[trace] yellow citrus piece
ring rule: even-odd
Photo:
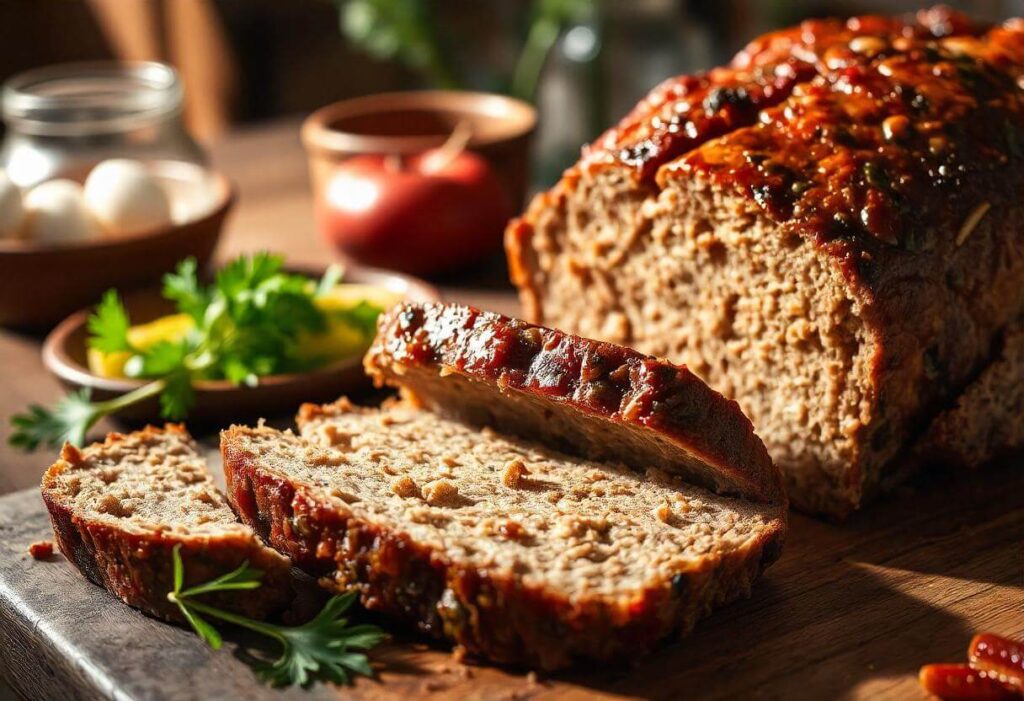
[[[124,377],[124,367],[131,354],[123,351],[108,353],[90,347],[87,351],[87,355],[88,367],[91,373],[98,376],[108,378],[120,378]]]
[[[184,339],[195,327],[193,318],[186,314],[174,314],[158,318],[150,322],[130,327],[127,333],[129,342],[135,347],[144,350],[149,348],[161,341],[175,342]]]
[[[357,329],[337,320],[330,320],[326,332],[318,334],[302,334],[299,339],[297,353],[302,359],[311,361],[315,360],[330,361],[362,354],[369,346],[370,340]]]
[[[175,314],[162,317],[147,323],[130,327],[127,333],[129,343],[140,350],[146,350],[161,341],[177,342],[183,339],[194,327],[194,320],[187,314]],[[114,378],[125,378],[124,367],[131,354],[123,351],[106,353],[90,347],[87,352],[88,367],[93,374],[103,377]]]
[[[327,330],[320,334],[304,334],[299,338],[298,353],[302,359],[329,361],[360,355],[369,347],[372,338],[343,320],[335,317],[329,317]],[[370,285],[341,283],[316,299],[317,306],[325,312],[349,310],[364,302],[385,310],[402,300],[403,296],[388,289]]]
[[[351,283],[341,283],[317,298],[316,303],[321,309],[328,310],[348,309],[356,306],[361,302],[366,302],[386,310],[403,299],[402,295],[386,288],[371,285]]]

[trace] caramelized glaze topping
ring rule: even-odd
[[[616,126],[604,134],[584,154],[584,167],[618,164],[629,166],[643,179],[652,179],[659,167],[712,139],[756,122],[760,110],[776,105],[789,97],[795,86],[829,70],[828,63],[833,53],[855,40],[872,40],[876,34],[889,37],[940,36],[969,33],[973,29],[964,16],[941,9],[922,12],[910,20],[873,16],[853,18],[845,22],[833,19],[807,21],[798,26],[767,34],[750,42],[727,67],[717,68],[704,74],[679,76],[665,81]]]
[[[908,20],[874,17],[813,21],[756,39],[725,68],[667,81],[586,153],[582,168],[624,165],[644,181],[665,185],[670,179],[697,176],[750,198],[755,206],[779,223],[791,222],[819,241],[876,241],[910,251],[929,250],[944,242],[925,232],[941,229],[959,240],[963,223],[985,203],[977,199],[983,185],[998,186],[1008,164],[1024,155],[1024,100],[1019,83],[1024,63],[1024,23],[1016,19],[982,34],[963,16],[942,8],[925,11]]]
[[[787,102],[761,113],[759,123],[699,148],[665,167],[659,175],[663,180],[700,173],[716,183],[747,194],[776,221],[797,220],[803,228],[827,240],[865,232],[880,241],[915,251],[937,244],[926,238],[917,223],[946,211],[951,202],[931,195],[935,190],[957,193],[973,179],[982,178],[1023,154],[1024,99],[1011,74],[995,68],[985,58],[985,42],[971,38],[934,41],[909,40],[878,46],[871,62],[861,63],[853,47],[833,57],[834,72],[798,86]],[[924,211],[930,203],[939,211]]]

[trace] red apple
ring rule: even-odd
[[[319,226],[325,238],[355,260],[375,266],[419,274],[435,273],[478,260],[500,245],[503,229],[512,213],[508,196],[485,159],[471,152],[442,147],[409,157],[366,155],[353,157],[338,165],[321,192],[317,206]]]

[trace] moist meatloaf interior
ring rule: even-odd
[[[792,497],[804,508],[827,509],[829,501],[857,502],[860,476],[846,471],[856,461],[857,431],[869,420],[870,372],[874,346],[840,270],[808,238],[784,233],[746,200],[711,188],[697,180],[676,178],[657,194],[612,170],[578,181],[576,190],[557,206],[536,210],[528,256],[533,256],[531,287],[543,291],[527,315],[548,325],[634,347],[642,352],[683,363],[723,394],[736,399],[784,473]]]
[[[456,564],[513,576],[527,586],[559,592],[570,598],[596,595],[618,600],[639,596],[645,587],[667,587],[675,575],[705,568],[720,555],[741,550],[779,535],[784,524],[784,509],[720,496],[653,469],[645,475],[624,466],[572,457],[531,442],[504,437],[486,428],[478,429],[398,401],[377,410],[357,408],[344,401],[301,417],[301,437],[267,428],[233,428],[226,439],[235,451],[259,456],[260,468],[277,473],[299,488],[315,491],[341,513],[407,536]]]
[[[641,354],[632,349],[596,341],[466,306],[409,303],[397,306],[379,319],[377,337],[364,358],[364,367],[376,382],[399,387],[407,397],[445,416],[549,445],[566,453],[629,465],[642,471],[652,467],[681,475],[684,479],[722,494],[741,495],[750,500],[781,503],[785,498],[780,475],[738,405],[707,386],[688,369]]]
[[[44,482],[44,490],[58,498],[81,519],[96,522],[124,532],[145,535],[158,531],[178,536],[222,536],[236,534],[244,538],[252,538],[252,530],[239,522],[222,493],[217,489],[202,457],[197,453],[191,440],[184,431],[154,431],[134,433],[81,452],[61,470],[51,471]]]
[[[574,455],[584,455],[596,460],[608,460],[645,471],[651,467],[680,475],[687,481],[719,493],[739,495],[740,491],[710,456],[700,456],[667,436],[646,427],[584,413],[569,405],[555,406],[549,398],[526,392],[502,390],[496,385],[471,379],[454,372],[444,376],[424,368],[404,367],[396,381],[410,400],[444,416],[479,427],[488,426],[504,433],[536,440]],[[781,488],[763,499],[784,501]]]
[[[966,385],[992,354],[996,335],[1020,312],[1019,227],[1014,218],[1020,114],[1021,22],[1013,21],[990,29],[939,6],[902,19],[873,17],[812,21],[753,40],[726,68],[667,80],[594,144],[551,191],[540,194],[506,233],[511,272],[529,320],[620,343],[688,365],[712,386],[738,401],[786,477],[790,499],[798,508],[844,515],[899,469],[897,456]],[[967,178],[949,178],[948,157]]]
[[[42,481],[42,493],[61,552],[88,578],[130,605],[165,620],[184,622],[180,609],[166,595],[177,585],[171,552],[179,552],[184,568],[184,585],[190,586],[224,575],[247,561],[263,573],[260,586],[255,590],[211,593],[210,604],[259,619],[280,611],[294,599],[290,560],[261,542],[251,528],[239,522],[222,493],[217,489],[196,446],[183,427],[170,424],[161,430],[151,426],[129,434],[109,433],[105,441],[80,449],[66,444],[59,460],[47,470]]]

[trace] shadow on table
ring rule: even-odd
[[[1019,544],[1024,538],[1024,455],[1001,461],[981,470],[970,471],[939,466],[931,466],[845,523],[836,526],[841,534],[858,545],[857,561],[879,566],[895,566],[909,571],[1000,584],[1020,584]],[[860,544],[892,537],[899,544],[899,548],[877,548],[864,550]]]
[[[815,572],[807,571],[807,581],[783,586],[769,579],[757,588],[753,599],[730,606],[700,624],[691,636],[654,654],[645,663],[626,674],[615,675],[588,669],[565,680],[598,690],[648,699],[717,699],[753,697],[791,699],[841,698],[865,680],[882,676],[915,675],[920,665],[933,659],[931,643],[937,631],[967,640],[969,632],[950,614],[896,591],[879,575],[854,563],[844,563],[824,581],[815,582]]]

